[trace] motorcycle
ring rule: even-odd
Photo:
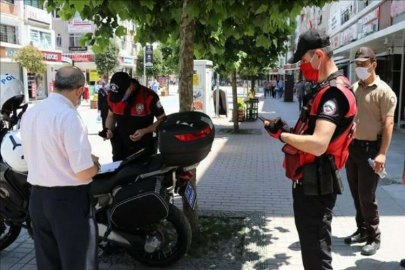
[[[166,266],[172,264],[182,258],[187,252],[190,247],[192,237],[190,225],[183,213],[174,204],[174,198],[177,194],[184,197],[192,209],[196,204],[196,194],[190,182],[192,175],[189,171],[195,168],[209,153],[214,139],[215,129],[210,118],[205,114],[197,112],[175,113],[162,120],[158,128],[158,138],[160,153],[151,156],[147,163],[136,162],[143,156],[145,151],[141,150],[118,164],[113,168],[103,170],[93,178],[92,182],[89,186],[89,192],[93,199],[95,208],[95,216],[98,227],[99,244],[117,245],[125,249],[128,254],[142,263],[152,266]],[[27,181],[27,173],[18,172],[9,166],[0,155],[0,250],[4,250],[18,238],[22,228],[26,229],[35,240],[28,210],[31,186]],[[22,110],[18,115],[14,109],[14,116],[0,119],[0,147],[3,140],[7,140],[10,132],[18,130],[21,118],[27,108],[26,105],[18,108]]]

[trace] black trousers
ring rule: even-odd
[[[98,270],[97,247],[97,225],[94,218],[94,209],[90,202],[90,198],[87,186],[77,187],[48,188],[33,186],[31,196],[29,209],[33,225],[34,241],[36,258],[38,269],[49,270]]]
[[[377,143],[366,147],[354,145],[350,145],[349,150],[349,157],[346,166],[347,177],[351,193],[354,200],[354,204],[356,209],[356,221],[358,229],[368,233],[369,241],[375,241],[379,243],[381,240],[381,233],[379,229],[379,220],[378,203],[376,197],[376,190],[378,185],[379,177],[374,171],[368,163],[368,158],[374,159],[380,149]]]
[[[298,184],[293,190],[295,224],[299,235],[304,270],[332,270],[331,239],[331,233],[332,211],[335,205],[337,194],[320,195],[316,196],[304,195],[304,190],[302,184]]]

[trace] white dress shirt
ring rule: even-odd
[[[91,156],[91,147],[88,139],[87,129],[75,107],[70,100],[62,95],[55,93],[50,93],[49,97],[45,100],[26,111],[22,118],[21,125],[21,133],[24,156],[28,165],[28,182],[33,185],[49,187],[66,186],[75,186],[87,184],[92,181],[80,182],[75,174],[95,166]]]

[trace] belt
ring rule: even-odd
[[[352,146],[366,147],[370,146],[374,146],[378,147],[381,143],[381,141],[379,140],[375,141],[361,140],[353,139],[351,143]]]
[[[32,187],[36,189],[49,190],[55,190],[72,189],[89,189],[89,185],[85,185],[71,186],[60,186],[48,187],[44,186],[32,185]]]

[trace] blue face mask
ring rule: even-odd
[[[126,101],[128,99],[129,95],[124,95],[124,96],[121,101]]]

